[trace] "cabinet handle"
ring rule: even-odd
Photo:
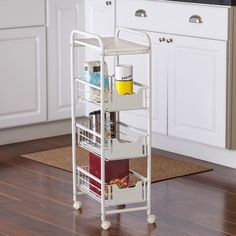
[[[173,41],[174,40],[170,38],[165,41],[168,43],[172,43]]]
[[[194,15],[189,18],[189,22],[192,23],[198,24],[203,23],[201,16],[197,15]]]
[[[140,9],[136,11],[135,14],[136,17],[147,17],[147,14],[145,10],[141,9]]]
[[[165,42],[166,39],[164,37],[160,37],[159,40],[159,42]]]
[[[108,6],[113,4],[112,3],[111,1],[106,1],[106,5]]]

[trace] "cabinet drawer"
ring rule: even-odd
[[[211,6],[207,6],[184,3],[160,2],[141,0],[119,0],[117,3],[117,25],[144,30],[184,35],[200,37],[216,39],[227,40],[228,36],[228,15],[229,9],[224,7]],[[189,22],[191,18],[193,22]],[[196,22],[200,21],[200,23]]]
[[[0,29],[13,28],[19,27],[36,26],[43,25],[45,22],[45,0],[0,0]]]

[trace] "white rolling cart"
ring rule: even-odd
[[[124,28],[117,28],[115,37],[103,37],[74,29],[71,34],[71,93],[72,115],[72,150],[73,172],[73,194],[74,208],[79,209],[82,205],[78,198],[80,194],[86,193],[101,204],[101,228],[105,230],[110,229],[111,223],[106,219],[106,215],[127,212],[146,210],[148,223],[155,223],[156,217],[151,214],[151,114],[151,44],[149,36],[145,33]],[[82,46],[91,48],[100,52],[101,77],[104,78],[104,60],[106,56],[114,56],[117,66],[119,63],[119,55],[146,54],[148,59],[147,77],[148,83],[144,85],[134,82],[134,93],[131,95],[120,96],[112,86],[105,94],[104,85],[104,79],[101,79],[101,86],[96,86],[88,82],[83,78],[79,78],[77,74],[77,56],[76,48]],[[117,185],[105,183],[105,161],[119,160],[140,157],[147,157],[147,175],[143,176],[131,169],[129,174],[135,176],[136,180],[134,186],[120,189]],[[119,122],[119,138],[114,138],[108,137],[105,133],[105,112],[116,112],[128,110],[138,110],[139,108],[147,111],[147,130],[144,132],[133,128],[123,123]],[[99,107],[101,116],[100,125],[101,132],[97,132],[91,129],[82,121],[76,118],[76,102],[78,98],[88,102],[92,102]],[[89,166],[78,166],[76,160],[76,148],[77,144],[100,157],[101,165],[101,178],[98,178],[89,172]],[[147,44],[143,45],[135,42],[131,42],[120,38],[121,31],[141,35],[146,38]],[[85,94],[95,90],[97,98],[92,101],[86,101],[87,95]],[[97,182],[101,187],[99,188],[91,183],[91,179]],[[115,208],[119,205],[126,205],[126,208],[120,209]],[[96,191],[91,190],[91,185],[98,190]],[[91,139],[91,136],[95,137]]]

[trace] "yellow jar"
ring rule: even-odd
[[[123,95],[129,95],[133,94],[133,66],[131,65],[117,65],[115,69],[115,87],[118,94]]]
[[[116,80],[115,82],[115,86],[116,90],[119,95],[129,95],[133,94],[133,80]]]

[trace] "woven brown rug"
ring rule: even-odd
[[[156,182],[179,177],[189,175],[200,173],[212,170],[213,169],[183,161],[177,160],[167,157],[156,154],[152,154],[152,182]],[[46,164],[55,167],[59,168],[64,170],[71,171],[71,163],[72,161],[71,146],[45,151],[25,155],[21,156],[23,157]],[[144,176],[146,176],[146,158],[137,158],[135,159],[130,159],[130,169],[134,170]],[[88,152],[82,148],[78,148],[77,153],[77,158],[79,155],[78,164],[84,166],[88,165]]]

